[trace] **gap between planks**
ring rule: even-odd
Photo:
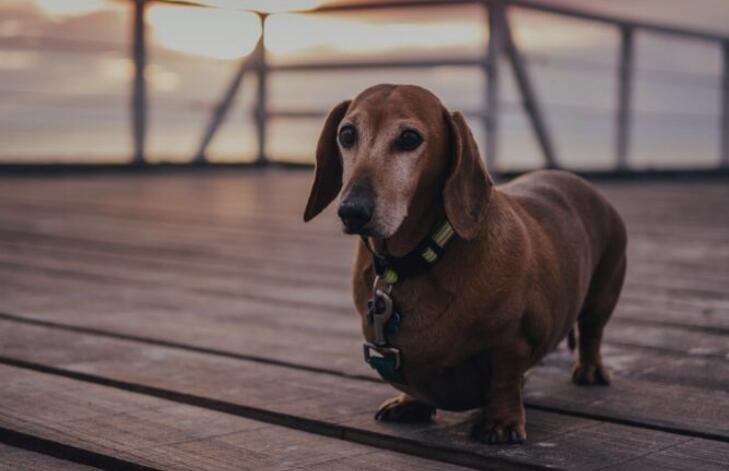
[[[166,389],[142,384],[118,380],[91,374],[21,360],[0,355],[0,364],[66,378],[152,397],[266,423],[360,444],[446,463],[484,470],[508,470],[531,469],[538,470],[555,469],[551,466],[544,466],[504,457],[494,456],[487,457],[447,446],[437,446],[431,443],[425,448],[420,441],[403,437],[396,437],[340,424],[275,411]],[[103,459],[103,455],[86,457],[90,459]],[[131,469],[129,468],[113,468],[114,463],[110,463],[112,469]]]
[[[134,342],[148,345],[221,357],[241,361],[247,361],[359,381],[385,384],[381,380],[363,375],[350,374],[337,370],[317,367],[263,357],[243,354],[173,342],[77,326],[71,326],[54,322],[28,318],[0,312],[0,319],[48,328],[72,332],[80,334]],[[527,398],[524,402],[526,408],[616,424],[721,442],[729,444],[729,436],[717,433],[705,432],[688,428],[664,424],[658,424],[632,419],[544,404]],[[147,386],[133,383],[129,383],[59,368],[39,364],[9,357],[0,356],[0,362],[13,366],[20,367],[109,386],[132,389],[138,388],[140,392],[146,391]]]

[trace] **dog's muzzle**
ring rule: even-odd
[[[374,198],[369,188],[362,186],[354,186],[339,206],[338,214],[344,226],[345,232],[352,234],[362,234],[367,224],[369,223],[373,216],[375,204],[374,203]]]

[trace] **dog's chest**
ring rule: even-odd
[[[396,309],[399,314],[399,327],[396,334],[388,336],[388,343],[402,352],[405,363],[427,364],[433,366],[448,366],[457,363],[471,353],[464,343],[468,343],[471,316],[466,312],[459,312],[467,309],[456,294],[430,280],[426,279],[417,283],[404,283],[395,287],[391,294]],[[368,319],[366,305],[371,293],[365,288],[367,280],[362,280],[362,289],[355,289],[355,298],[362,320],[362,330],[367,341],[372,342],[375,338],[374,324]]]

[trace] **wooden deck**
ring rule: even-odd
[[[342,236],[330,209],[321,220],[305,226],[300,220],[310,177],[309,171],[243,170],[94,176],[0,177],[0,469],[175,469],[186,470],[301,469],[506,469],[538,468],[634,470],[649,469],[729,469],[729,185],[727,181],[617,181],[598,184],[625,216],[630,232],[629,276],[619,308],[608,328],[604,354],[615,380],[610,388],[578,388],[569,382],[570,357],[565,349],[554,353],[532,373],[526,389],[529,442],[522,446],[489,446],[472,443],[465,437],[474,414],[439,413],[433,424],[414,426],[380,424],[371,419],[376,406],[393,393],[361,359],[361,337],[350,299],[349,276],[353,239]]]

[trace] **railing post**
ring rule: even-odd
[[[499,63],[504,41],[503,16],[503,5],[500,0],[494,0],[483,4],[488,17],[488,32],[489,36],[484,71],[486,82],[486,89],[485,100],[482,118],[485,132],[486,145],[485,150],[485,157],[487,168],[493,173],[498,173],[497,164],[498,160],[499,98]]]
[[[525,63],[516,45],[506,13],[505,8],[496,15],[501,22],[504,32],[504,38],[505,50],[509,59],[523,103],[524,109],[530,121],[539,145],[544,156],[546,168],[559,168],[559,165],[546,121],[542,112],[536,92],[533,86]]]
[[[634,31],[631,26],[621,25],[620,63],[618,73],[618,105],[616,113],[616,164],[617,170],[625,170],[628,168],[630,145],[630,137],[632,118],[632,100],[634,49]]]
[[[257,159],[257,163],[262,164],[267,163],[267,148],[266,144],[267,134],[267,80],[268,72],[265,45],[264,46],[266,14],[260,13],[261,25],[261,35],[257,44],[255,52],[256,62],[257,90],[257,100],[254,112],[257,131],[258,152]]]
[[[134,0],[133,27],[133,43],[132,52],[134,67],[133,87],[131,104],[132,108],[133,152],[133,164],[145,164],[145,143],[147,119],[146,114],[147,101],[146,96],[146,84],[144,75],[146,64],[145,12],[146,0]]]
[[[193,163],[204,164],[208,162],[206,155],[207,149],[212,140],[228,113],[240,88],[245,74],[250,70],[251,64],[251,56],[243,58],[237,71],[220,102],[216,105],[202,138],[197,151],[193,159]]]
[[[722,42],[723,70],[723,75],[721,93],[722,105],[720,130],[721,140],[721,153],[720,166],[723,168],[729,168],[729,40]]]

